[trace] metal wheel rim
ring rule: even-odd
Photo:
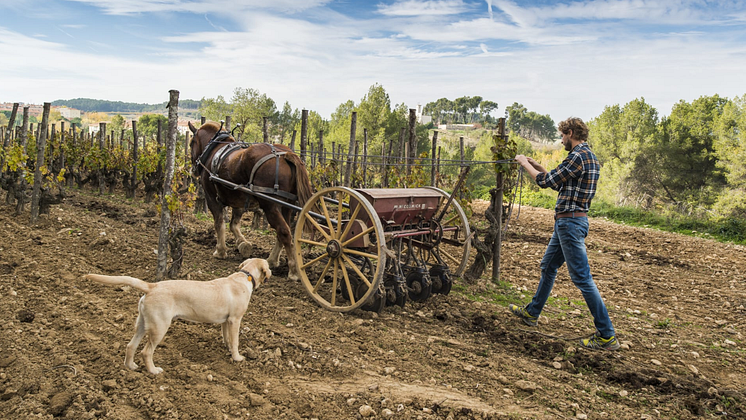
[[[450,205],[456,212],[456,214],[460,222],[460,226],[464,226],[464,238],[469,238],[471,234],[468,220],[460,204],[454,199]],[[452,271],[453,275],[460,278],[466,270],[469,259],[471,246],[471,242],[469,239],[463,247],[462,257],[457,269]],[[447,200],[450,196],[448,193],[441,189],[427,185],[425,188],[439,192]],[[444,261],[451,262],[450,260],[444,259]]]

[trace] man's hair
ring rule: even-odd
[[[573,138],[580,141],[587,141],[589,132],[587,125],[579,118],[571,117],[566,120],[559,123],[558,126],[559,131],[565,134],[568,134],[571,129],[573,132]]]

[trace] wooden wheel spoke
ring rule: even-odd
[[[337,208],[338,214],[337,221],[338,221],[337,225],[337,229],[335,232],[336,235],[335,238],[340,238],[341,230],[342,232],[344,206],[342,194],[338,197],[338,210]]]
[[[324,253],[324,254],[306,263],[301,266],[301,269],[305,269],[305,268],[318,262],[323,259],[323,258],[328,257],[328,253]]]
[[[326,222],[333,239],[336,239],[335,235],[335,231],[332,225],[331,220],[328,209],[325,203],[325,201],[322,196],[322,198],[320,201],[322,210],[324,215],[326,219]]]
[[[342,256],[345,261],[361,279],[368,287],[369,289],[371,288],[371,284],[370,282],[366,277],[358,268],[354,263],[353,261],[349,259],[346,255],[342,254]]]
[[[336,294],[337,284],[338,272],[337,268],[338,264],[338,260],[334,258],[333,263],[334,266],[333,271],[333,281],[331,291],[332,294],[330,303],[333,307],[336,303]]]
[[[355,255],[369,258],[378,260],[379,258],[380,257],[376,254],[372,254],[359,251],[352,249],[346,248],[342,251],[346,254],[351,254]]]
[[[326,248],[327,244],[322,243],[314,241],[309,240],[304,238],[298,238],[297,241],[315,246]]]
[[[359,202],[352,214],[343,232],[338,238],[342,241],[348,233],[357,217],[362,206],[363,205]]]
[[[324,231],[324,229],[313,217],[308,214],[306,214],[306,219],[310,221],[311,223],[325,238],[328,241],[332,240],[332,237]],[[327,218],[327,223],[330,223],[328,217]]]
[[[347,240],[343,243],[342,244],[343,247],[352,242],[369,233],[375,230],[375,226],[372,226],[355,236],[354,237]]]
[[[352,305],[354,305],[356,301],[355,298],[349,278],[349,276],[344,264],[343,265],[340,261],[339,263],[346,285],[350,299]]]
[[[330,258],[314,286],[313,290],[313,294],[314,293],[318,294],[318,290],[320,286],[323,282],[325,275],[328,270],[330,266],[334,260],[331,259]]]

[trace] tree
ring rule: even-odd
[[[85,122],[89,125],[95,125],[101,122],[109,122],[109,115],[103,112],[88,112],[83,117]]]
[[[275,102],[265,94],[262,94],[257,90],[250,88],[236,88],[231,102],[232,106],[232,116],[234,124],[241,124],[237,131],[239,136],[242,140],[256,142],[261,142],[263,138],[262,135],[263,117],[268,117],[271,121],[276,123],[277,119],[277,111]]]
[[[109,127],[106,128],[108,128],[113,131],[114,131],[118,137],[121,132],[121,130],[125,129],[126,122],[125,121],[123,117],[119,114],[117,114],[111,118],[111,122]]]
[[[590,130],[589,143],[602,164],[602,169],[598,192],[600,196],[619,205],[640,205],[644,207],[650,207],[660,188],[661,167],[657,163],[655,148],[658,136],[658,112],[642,98],[631,101],[622,108],[618,105],[606,106],[602,114],[588,122]]]
[[[718,166],[722,168],[726,175],[727,186],[720,194],[714,206],[716,213],[722,217],[731,217],[746,218],[746,93],[742,96],[735,98],[724,106],[722,115],[715,125],[716,141],[715,145],[719,161]]]
[[[200,114],[206,118],[207,120],[218,121],[224,120],[225,116],[232,114],[232,105],[227,103],[222,95],[218,95],[217,98],[201,98],[199,110]]]
[[[724,169],[718,166],[717,154],[715,150],[715,126],[729,100],[715,95],[701,97],[689,104],[683,100],[674,105],[670,116],[661,122],[662,135],[657,149],[658,162],[665,170],[661,175],[661,184],[667,200],[678,205],[682,208],[697,204],[712,204],[717,190],[726,184]]]
[[[137,127],[138,135],[141,135],[145,138],[155,138],[157,134],[158,128],[158,121],[161,120],[161,128],[165,131],[168,126],[168,120],[166,116],[159,114],[146,114],[139,117]]]
[[[293,110],[289,103],[286,101],[283,106],[282,112],[278,113],[277,120],[277,124],[278,132],[280,139],[280,143],[286,143],[284,139],[293,130],[297,123],[300,119],[300,113],[298,109]]]
[[[554,122],[549,115],[542,115],[533,111],[529,111],[521,104],[516,102],[512,105],[507,107],[508,116],[508,120],[506,124],[509,129],[523,137],[533,141],[553,141],[556,137],[556,127]]]

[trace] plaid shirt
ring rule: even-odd
[[[536,177],[537,184],[542,188],[551,188],[559,192],[555,208],[555,213],[572,212],[588,212],[595,193],[600,171],[600,165],[595,155],[584,141],[573,148],[573,149],[559,166],[548,173],[539,173]]]

